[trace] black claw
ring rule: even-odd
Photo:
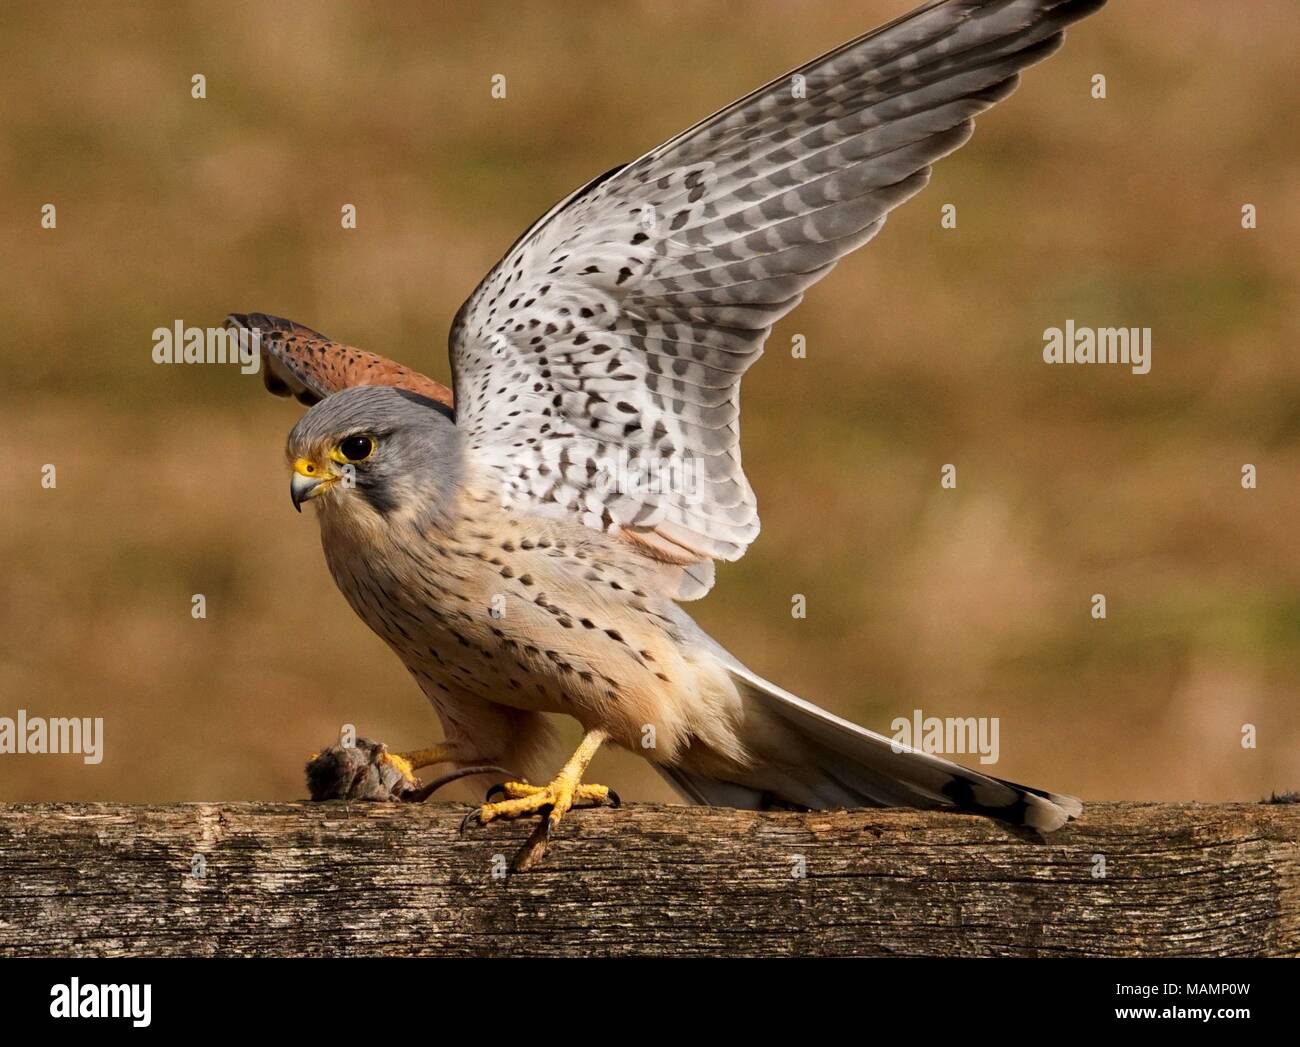
[[[618,793],[614,789],[611,788],[607,789],[609,805],[614,808],[618,808],[621,807],[621,799]]]
[[[476,822],[482,825],[481,818],[481,812],[479,808],[474,808],[462,819],[459,829],[459,835],[463,837],[471,824]]]
[[[485,796],[485,803],[491,803],[494,796],[499,794],[505,799],[506,792],[504,783],[496,783],[490,787]]]

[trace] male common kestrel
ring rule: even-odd
[[[547,737],[544,713],[567,713],[586,730],[579,749],[547,786],[508,781],[472,816],[480,822],[541,812],[551,829],[574,804],[608,802],[610,791],[581,781],[589,759],[607,740],[643,756],[691,801],[745,807],[951,806],[1050,831],[1082,811],[1075,798],[1006,782],[908,748],[839,718],[755,675],[709,636],[677,605],[710,591],[716,559],[737,560],[759,532],[755,497],[740,467],[739,383],[773,326],[843,254],[871,240],[891,210],[925,186],[932,163],[968,140],[974,116],[1013,92],[1021,70],[1058,49],[1066,26],[1102,7],[1105,0],[937,0],[780,78],[562,200],[527,230],[460,309],[449,336],[455,395],[422,375],[279,318],[232,315],[233,325],[259,331],[268,388],[313,404],[288,437],[292,500],[316,504],[328,568],[353,609],[400,657],[442,720],[446,741],[421,755],[420,762],[532,768]]]

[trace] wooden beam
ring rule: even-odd
[[[517,875],[502,874],[532,825],[495,823],[461,838],[456,831],[465,807],[448,805],[211,803],[150,806],[111,804],[0,805],[0,955],[758,955],[1037,956],[1300,955],[1300,805],[1096,803],[1075,823],[1042,841],[979,817],[907,811],[772,813],[645,805],[575,812],[566,819],[539,868]]]

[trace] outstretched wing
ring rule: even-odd
[[[534,511],[575,515],[589,526],[633,538],[656,558],[685,563],[738,558],[759,531],[755,497],[741,469],[738,421],[740,379],[759,354],[770,329],[839,258],[878,232],[890,210],[923,188],[933,161],[960,146],[972,132],[972,117],[1011,93],[1021,71],[1058,48],[1064,27],[1103,6],[1105,0],[940,0],[823,56],[751,94],[633,162],[587,185],[548,212],[523,235],[462,307],[451,330],[451,349],[458,418],[475,459],[499,478],[505,497]]]
[[[439,383],[394,361],[370,352],[337,342],[318,332],[289,320],[265,314],[229,314],[226,327],[256,336],[262,358],[262,376],[266,388],[276,396],[292,397],[310,406],[332,393],[357,385],[387,385],[406,389],[451,406],[452,392]]]

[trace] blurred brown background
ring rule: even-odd
[[[103,716],[106,759],[92,768],[74,756],[0,756],[0,799],[209,800],[300,797],[302,759],[349,722],[400,749],[433,740],[436,721],[394,656],[354,617],[328,578],[311,514],[292,513],[281,447],[299,411],[232,367],[153,365],[153,328],[217,324],[232,309],[275,312],[447,379],[446,332],[458,304],[528,222],[579,183],[639,153],[762,82],[912,6],[911,1],[648,3],[6,5],[0,28],[0,253],[5,455],[0,466],[0,715]],[[1297,84],[1300,20],[1292,1],[1129,0],[1076,27],[1064,51],[1036,70],[867,248],[840,265],[777,330],[745,387],[745,456],[764,516],[764,536],[692,614],[759,673],[880,731],[897,715],[1001,716],[1001,775],[1093,798],[1250,800],[1300,783],[1300,356],[1296,353]],[[1044,366],[1041,331],[1066,322],[1154,328],[1153,370]],[[634,758],[616,753],[601,755],[596,776],[641,799],[670,795]],[[958,465],[958,490],[940,491],[939,468]],[[1089,618],[1094,592],[1109,597],[1108,620]],[[959,229],[940,229],[942,204],[957,204]],[[1241,204],[1259,207],[1259,229],[1241,229]],[[1259,466],[1259,490],[1239,486],[1245,462]],[[57,205],[58,230],[40,229],[42,204]],[[58,489],[40,488],[42,464],[58,465]],[[342,204],[356,204],[359,228],[340,229]],[[208,619],[191,619],[191,594],[207,595]],[[1108,76],[1108,99],[1090,98],[1091,75]],[[808,596],[808,620],[791,619],[793,593]],[[1241,748],[1242,724],[1258,725],[1258,749]],[[207,76],[207,100],[190,98],[192,74]],[[507,100],[489,96],[494,73],[507,75]],[[790,358],[793,335],[807,336],[808,359]]]

